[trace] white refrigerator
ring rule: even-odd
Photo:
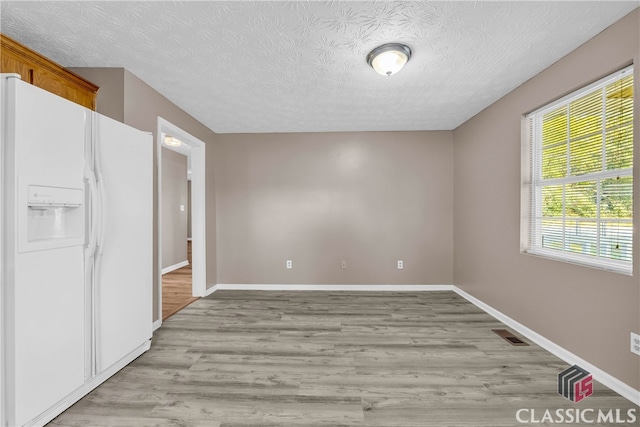
[[[1,302],[1,404],[0,423],[4,426],[43,425],[149,348],[152,334],[152,221],[153,214],[152,139],[150,134],[129,127],[22,81],[15,75],[3,74],[1,80],[1,125],[0,212]]]

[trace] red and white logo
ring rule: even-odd
[[[558,393],[563,396],[574,402],[578,402],[587,397],[593,394],[593,379],[592,374],[581,368],[575,365],[561,372],[558,376]]]

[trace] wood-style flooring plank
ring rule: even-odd
[[[200,426],[221,427],[244,426],[438,426],[500,427],[520,425],[514,416],[520,408],[534,409],[540,418],[546,409],[620,409],[624,415],[631,408],[640,416],[640,408],[596,382],[593,395],[576,404],[556,394],[557,374],[569,366],[533,343],[526,347],[514,347],[491,331],[505,326],[452,292],[298,292],[220,291],[198,300],[165,321],[155,333],[151,349],[50,423],[59,426]],[[596,425],[622,425],[604,422]]]
[[[190,304],[198,299],[198,297],[193,297],[192,286],[192,246],[191,241],[187,241],[187,247],[188,265],[177,270],[167,273],[162,276],[162,315],[163,321],[167,319]]]

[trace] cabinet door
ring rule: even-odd
[[[0,52],[0,73],[15,73],[20,75],[21,79],[29,83],[33,83],[33,68],[24,62],[19,59],[16,55],[9,51],[5,51],[3,45]]]
[[[88,108],[92,110],[96,109],[97,86],[48,59],[4,35],[0,33],[0,73],[16,73],[20,75],[21,79],[52,93]]]
[[[95,110],[95,93],[87,90],[69,81],[68,77],[62,77],[45,69],[39,68],[34,68],[32,72],[32,84],[85,107]]]

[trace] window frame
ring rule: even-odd
[[[529,254],[559,261],[586,266],[628,275],[632,275],[636,248],[634,244],[635,212],[632,212],[632,219],[617,219],[618,223],[631,223],[631,260],[621,261],[601,256],[600,231],[596,232],[598,251],[596,256],[566,251],[566,221],[580,221],[580,217],[569,217],[564,210],[566,189],[563,193],[562,233],[563,249],[552,249],[541,246],[543,214],[542,189],[551,185],[564,185],[572,183],[594,181],[597,186],[600,181],[613,178],[628,177],[632,179],[632,200],[636,199],[633,166],[635,162],[635,140],[637,133],[635,127],[636,111],[635,90],[637,84],[634,73],[634,65],[630,65],[564,96],[522,116],[521,213],[521,253]],[[633,105],[631,110],[632,118],[632,167],[608,170],[604,164],[601,171],[572,175],[568,168],[563,178],[542,178],[542,124],[544,115],[558,109],[601,89],[605,91],[607,86],[630,75],[633,76]],[[598,228],[609,219],[600,215],[600,202],[598,198],[596,218],[584,218],[596,223]],[[567,154],[567,163],[570,163],[570,154]],[[607,139],[603,139],[601,143],[604,147]],[[569,145],[570,137],[565,141]]]

